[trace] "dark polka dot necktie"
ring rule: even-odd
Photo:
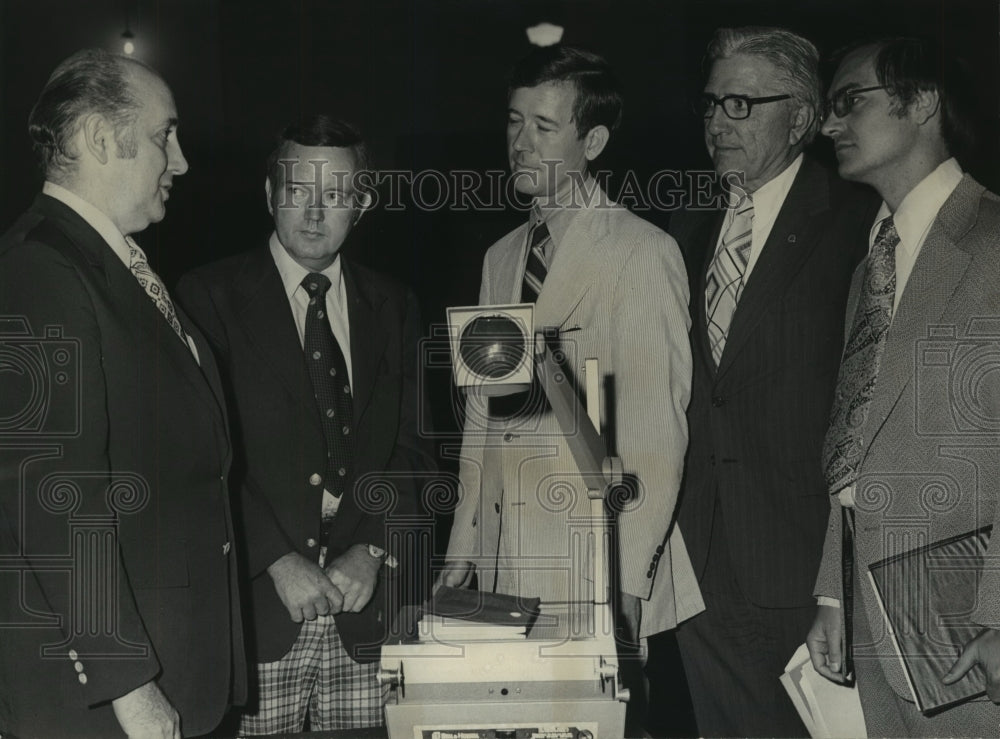
[[[353,404],[349,376],[344,355],[332,332],[327,314],[326,297],[331,281],[322,273],[309,273],[301,283],[309,296],[304,333],[304,356],[313,388],[326,442],[328,455],[324,488],[333,495],[339,497],[346,491],[351,479],[354,456],[353,432]]]

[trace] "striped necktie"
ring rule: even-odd
[[[528,238],[528,251],[521,294],[521,303],[534,303],[541,291],[547,272],[548,267],[545,255],[545,247],[552,241],[546,222],[542,220],[536,223],[529,233]]]
[[[735,213],[707,272],[705,296],[708,334],[714,363],[718,366],[725,347],[728,331],[744,286],[744,276],[749,260],[752,242],[752,223],[754,214],[752,198],[748,194],[745,201]]]
[[[152,301],[185,345],[190,348],[188,338],[177,317],[174,307],[167,291],[161,280],[151,268],[143,251],[131,237],[127,235],[126,240],[129,252],[129,269]]]

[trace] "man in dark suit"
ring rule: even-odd
[[[1000,323],[1000,199],[963,172],[954,155],[972,151],[969,118],[975,94],[968,76],[934,46],[918,39],[895,39],[859,46],[843,56],[831,85],[829,112],[821,131],[834,139],[841,176],[871,185],[885,199],[870,228],[871,253],[855,274],[848,303],[848,335],[823,460],[833,504],[815,593],[832,600],[820,607],[807,642],[816,669],[832,680],[843,681],[843,559],[855,561],[852,612],[854,669],[869,736],[988,736],[997,734],[1000,694],[1000,574],[994,564],[1000,554],[998,531],[1000,383],[996,380],[997,327]],[[977,664],[987,676],[987,696],[926,717],[916,708],[891,640],[886,638],[881,611],[864,577],[871,562],[989,525],[994,527],[983,564],[977,567],[971,613],[958,614],[982,628],[941,681],[953,684]],[[904,583],[897,596],[913,603],[917,597]],[[970,603],[970,594],[946,595],[941,600]],[[853,548],[842,536],[853,534]]]
[[[369,203],[355,184],[368,163],[364,141],[350,124],[317,115],[286,128],[269,160],[265,194],[276,227],[267,245],[191,272],[178,284],[179,297],[208,336],[224,368],[239,454],[234,476],[241,490],[242,520],[252,591],[252,631],[259,689],[256,710],[242,716],[243,733],[301,732],[307,712],[312,730],[381,725],[384,694],[374,675],[391,617],[384,578],[396,565],[390,517],[415,512],[414,474],[434,468],[432,460],[418,434],[417,364],[420,323],[415,296],[394,281],[340,258],[340,248]]]
[[[810,41],[779,28],[719,29],[706,54],[711,65],[701,101],[706,144],[718,174],[735,185],[720,200],[722,209],[678,212],[670,226],[686,257],[691,284],[693,379],[688,415],[690,438],[678,520],[698,576],[707,611],[680,626],[677,636],[701,734],[709,736],[782,736],[807,734],[778,679],[816,612],[811,590],[830,504],[820,470],[820,454],[839,359],[846,292],[853,269],[863,253],[871,194],[854,190],[802,152],[817,130],[820,95],[817,51]]]
[[[0,731],[20,736],[172,736],[205,734],[216,727],[232,699],[242,703],[246,682],[227,484],[230,452],[221,386],[208,343],[176,307],[131,236],[163,218],[173,178],[188,170],[177,139],[177,113],[169,88],[153,70],[134,60],[91,49],[70,57],[54,71],[31,113],[28,129],[40,154],[46,179],[42,194],[0,242],[0,419],[0,584]]]

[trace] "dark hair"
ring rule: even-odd
[[[300,120],[285,127],[277,137],[276,144],[266,160],[267,177],[272,187],[276,187],[278,161],[285,146],[291,142],[304,146],[338,147],[351,148],[355,158],[355,173],[369,169],[369,153],[362,135],[350,122],[323,114],[313,114],[305,117]]]
[[[744,54],[764,58],[777,68],[781,82],[787,86],[787,91],[798,104],[806,106],[812,113],[812,120],[803,138],[803,143],[808,144],[815,136],[820,126],[820,114],[822,103],[818,51],[811,41],[791,31],[775,27],[748,26],[739,28],[717,28],[707,48],[705,59],[706,67],[718,60],[740,54]]]
[[[836,53],[836,59],[841,60],[848,54],[870,46],[877,48],[874,64],[877,80],[897,102],[896,111],[900,115],[915,99],[919,92],[936,91],[940,99],[941,132],[950,153],[960,158],[972,152],[976,144],[976,93],[973,87],[973,77],[965,61],[954,54],[946,54],[938,42],[927,38],[911,37],[891,37],[858,42]]]
[[[583,137],[595,126],[603,125],[613,132],[621,123],[623,107],[623,97],[620,85],[607,62],[600,56],[574,47],[558,44],[552,46],[536,48],[514,66],[509,78],[508,97],[518,88],[535,87],[546,82],[568,82],[574,85],[577,92],[573,107],[573,116],[579,137]]]
[[[89,113],[99,113],[111,121],[119,156],[127,158],[135,157],[137,144],[132,127],[137,117],[140,103],[136,98],[129,79],[130,64],[155,72],[146,65],[136,60],[99,49],[84,49],[64,60],[53,72],[28,116],[28,130],[45,176],[51,179],[59,179],[61,175],[71,171],[77,155],[69,144],[78,129],[82,117]]]

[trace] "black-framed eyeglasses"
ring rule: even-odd
[[[754,105],[789,99],[793,96],[786,94],[770,96],[756,97],[736,94],[726,95],[720,98],[710,93],[702,93],[693,103],[694,112],[706,119],[711,118],[715,111],[716,106],[721,106],[724,112],[730,119],[741,120],[749,117]]]
[[[837,118],[842,118],[849,115],[857,101],[856,96],[860,94],[873,91],[886,89],[885,85],[877,85],[868,87],[856,88],[846,88],[842,89],[824,102],[823,119],[828,118],[831,111]]]

